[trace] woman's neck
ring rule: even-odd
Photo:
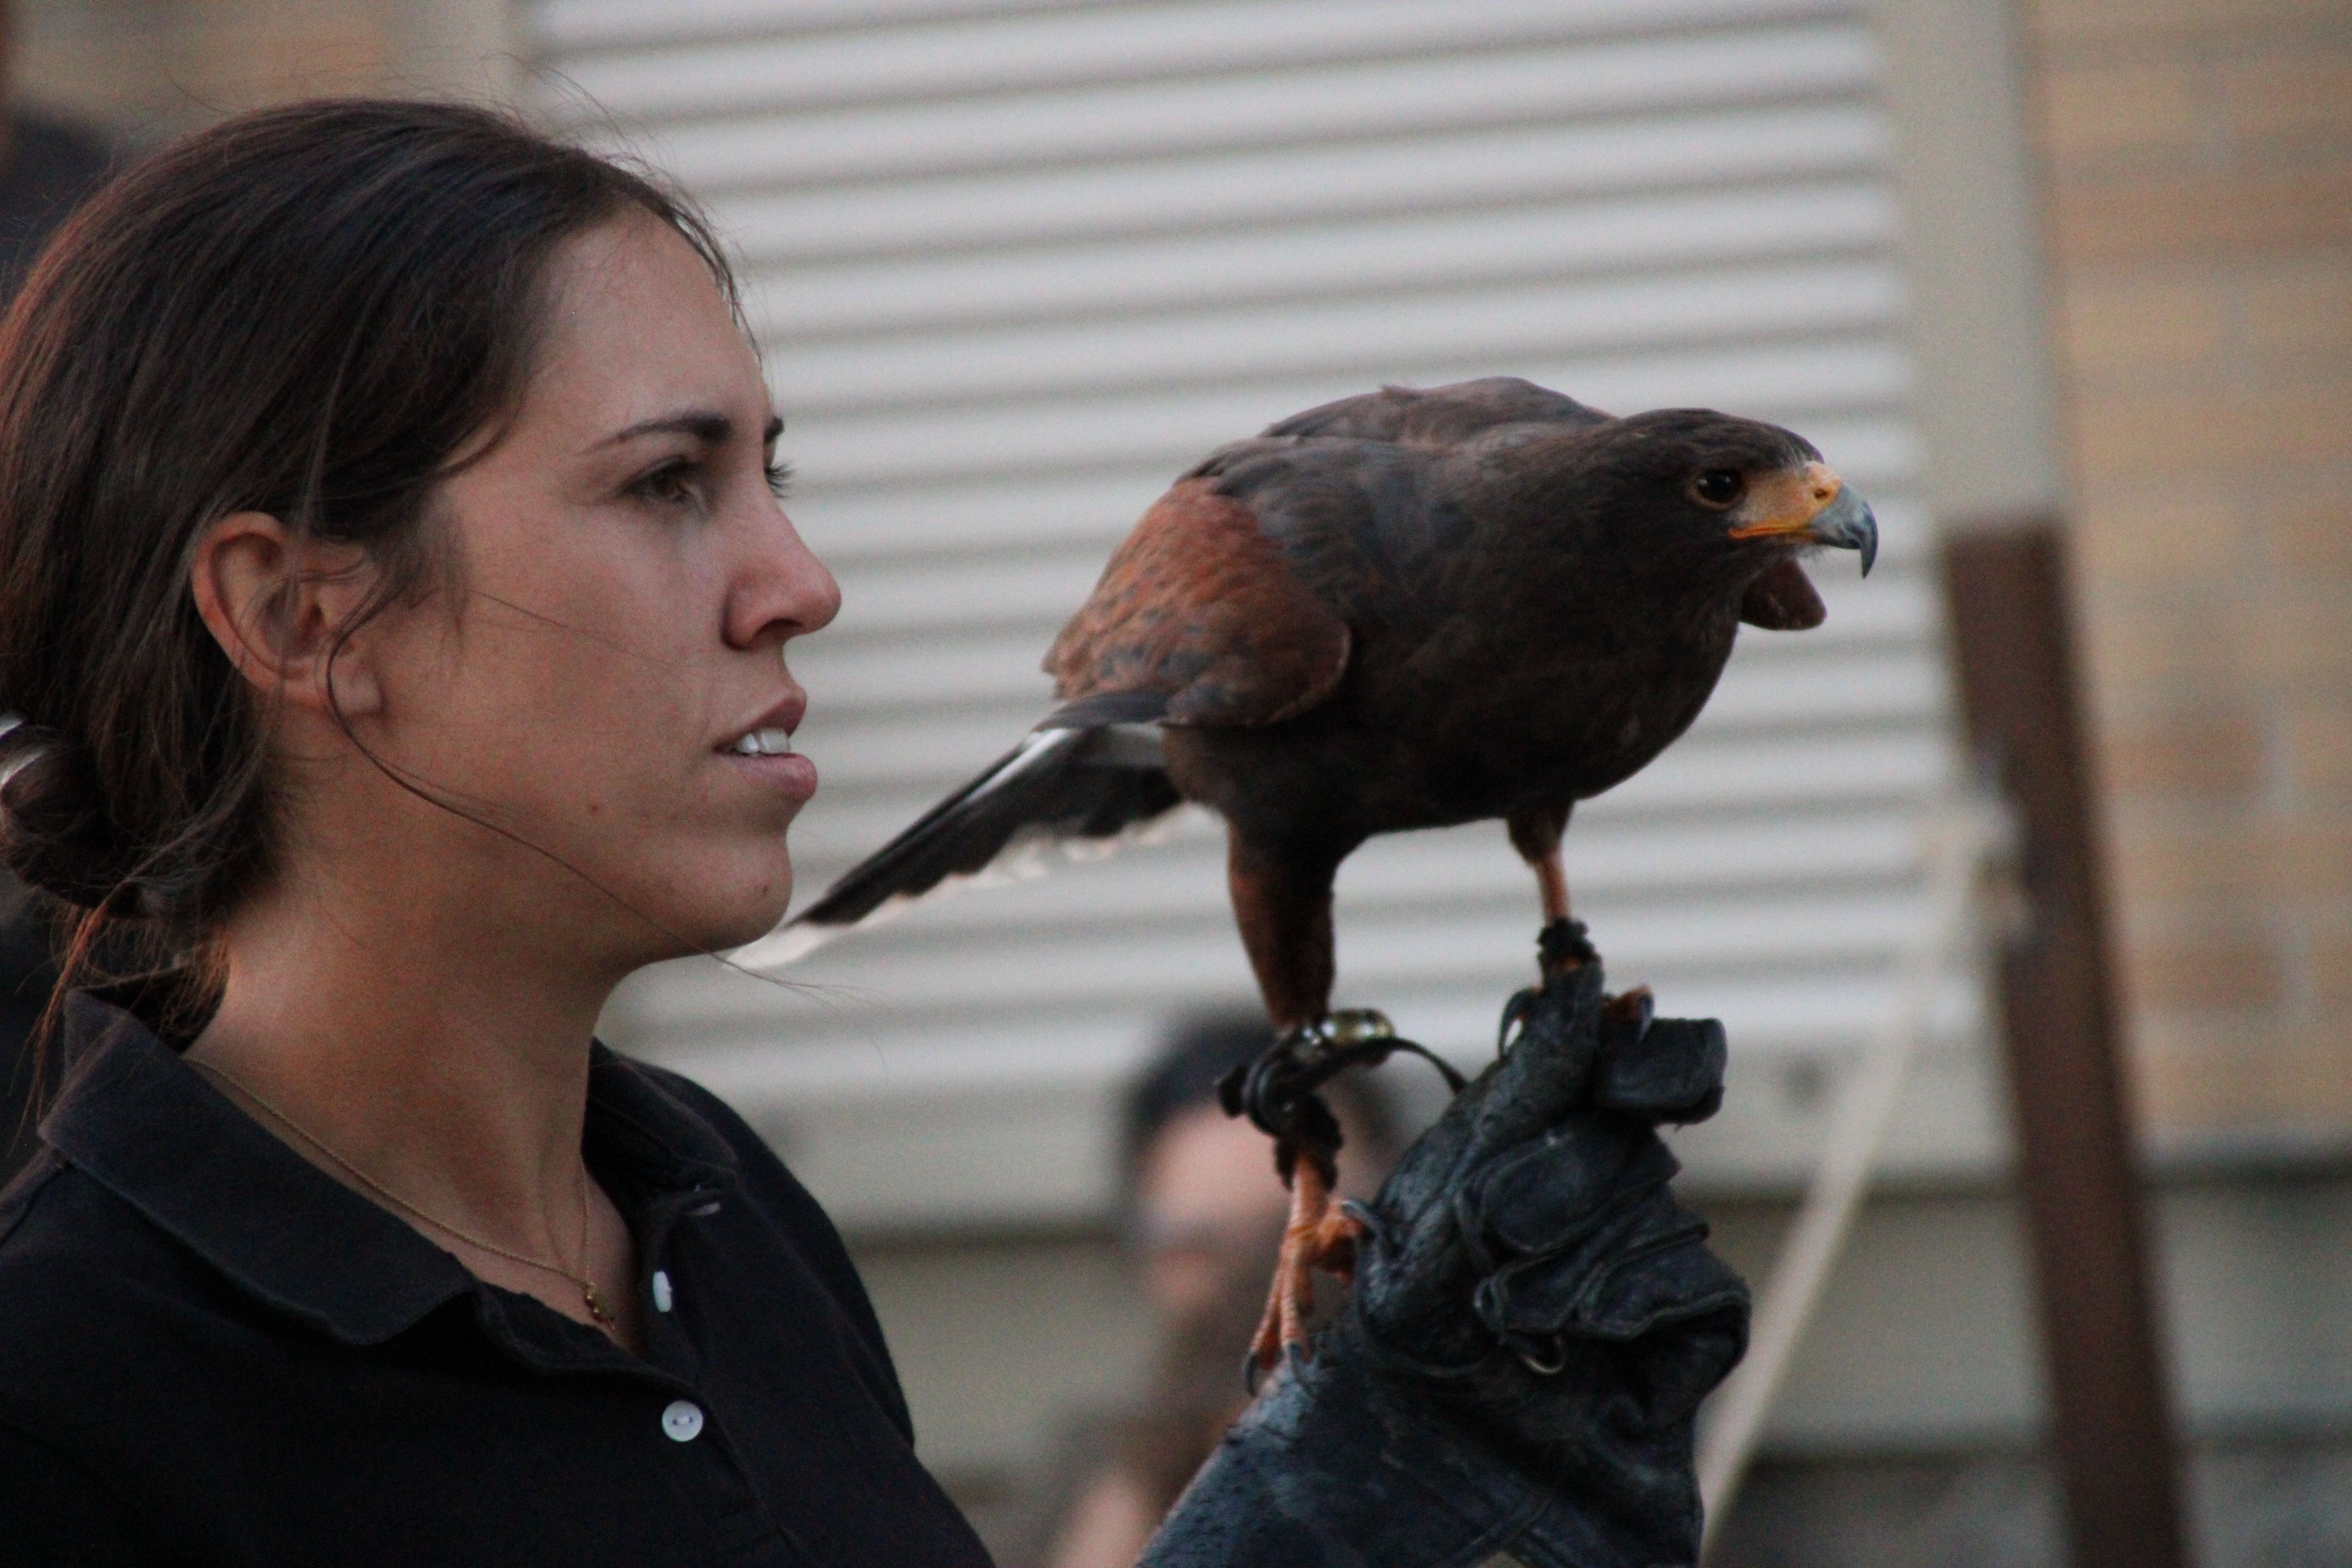
[[[219,1011],[188,1053],[190,1061],[215,1068],[294,1127],[289,1144],[349,1185],[337,1159],[444,1225],[536,1258],[566,1259],[577,1253],[589,1038],[611,982],[570,971],[419,888],[336,890],[304,878],[307,893],[265,893],[238,913],[224,935],[227,978]]]

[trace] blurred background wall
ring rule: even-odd
[[[18,0],[13,5],[12,86],[20,101],[94,120],[135,142],[152,142],[239,110],[321,93],[406,91],[510,99],[520,81],[516,9],[505,0]]]
[[[2046,0],[2026,11],[2036,103],[2081,584],[2143,1103],[2155,1128],[2186,1135],[2273,1128],[2337,1138],[2352,1120],[2345,1010],[2352,982],[2352,29],[2344,5],[2282,0]]]
[[[1579,818],[1570,866],[1614,973],[1731,1028],[1732,1100],[1683,1151],[1727,1253],[1760,1274],[1918,906],[1909,826],[1966,761],[1952,727],[1929,544],[1973,510],[2052,510],[2070,531],[2165,1314],[2204,1562],[2352,1563],[2352,19],[2322,0],[1554,0],[1465,7],[880,0],[47,0],[16,6],[10,68],[16,101],[83,118],[131,149],[242,107],[325,90],[491,96],[674,169],[737,240],[804,486],[794,515],[842,572],[851,607],[803,663],[816,702],[805,740],[828,776],[801,854],[813,888],[1008,742],[1044,703],[1034,659],[1135,512],[1200,449],[1309,403],[1374,384],[1512,371],[1616,408],[1707,401],[1804,428],[1880,504],[1890,535],[1885,574],[1859,586],[1827,563],[1828,627],[1780,644],[1750,635],[1704,725],[1660,767]],[[1209,832],[1194,824],[1164,847],[946,905],[835,951],[801,995],[681,965],[631,988],[607,1026],[735,1097],[844,1220],[892,1333],[929,1460],[1007,1542],[1071,1420],[1140,1386],[1155,1331],[1112,1232],[1111,1105],[1170,1007],[1246,994]],[[1727,1548],[1734,1562],[2053,1563],[2057,1511],[2035,1448],[2043,1405],[1998,1081],[1973,974],[1955,973],[1874,1200],[1805,1343]],[[1363,856],[1343,889],[1343,986],[1467,1064],[1522,966],[1534,910],[1498,833],[1423,836]]]

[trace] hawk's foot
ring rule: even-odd
[[[1329,1186],[1318,1162],[1308,1158],[1297,1163],[1290,1210],[1266,1307],[1252,1348],[1251,1364],[1255,1374],[1271,1371],[1292,1346],[1308,1354],[1307,1323],[1314,1308],[1314,1272],[1319,1268],[1345,1281],[1352,1279],[1358,1240],[1366,1233],[1363,1224],[1331,1200]]]
[[[1549,920],[1539,931],[1538,941],[1539,972],[1547,983],[1558,973],[1599,962],[1599,955],[1588,939],[1587,929],[1583,921],[1564,917]]]

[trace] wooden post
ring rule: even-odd
[[[1944,553],[1950,626],[1969,736],[2018,816],[2028,921],[2000,955],[1998,984],[2053,1413],[2053,1438],[2075,1568],[2179,1568],[2186,1562],[2157,1317],[2152,1299],[2126,1092],[2120,1067],[2102,910],[2102,871],[2077,708],[2063,542],[2054,528],[2037,526],[1952,535]]]

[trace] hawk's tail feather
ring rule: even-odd
[[[1181,800],[1160,763],[1157,725],[1114,723],[1042,728],[835,882],[819,900],[771,934],[733,953],[731,962],[752,970],[782,967],[845,931],[884,920],[943,886],[978,879],[1013,856],[1026,856],[1044,843],[1116,840],[1133,827],[1168,814]]]

